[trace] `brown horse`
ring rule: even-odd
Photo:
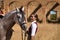
[[[7,13],[1,20],[0,18],[0,40],[6,40],[6,33],[12,28],[15,23],[18,23],[23,30],[26,31],[25,22],[24,24],[25,19],[24,12],[22,10],[23,7],[19,8],[18,8],[12,11]]]

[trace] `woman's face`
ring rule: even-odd
[[[32,21],[36,20],[35,15],[31,15],[30,19],[31,17],[31,21]]]

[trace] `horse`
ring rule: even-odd
[[[6,40],[6,33],[12,28],[15,23],[18,23],[20,26],[22,30],[26,31],[26,27],[24,22],[25,20],[25,14],[23,10],[21,9],[24,7],[19,7],[21,8],[16,8],[16,9],[9,12],[5,14],[5,15],[0,21],[0,40]]]

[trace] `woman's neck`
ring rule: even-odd
[[[37,20],[34,20],[31,22],[35,21]]]

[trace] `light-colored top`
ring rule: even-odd
[[[37,24],[35,22],[37,21],[33,21],[31,24],[31,28],[32,28],[31,32],[31,36],[35,36],[36,31],[37,27]]]

